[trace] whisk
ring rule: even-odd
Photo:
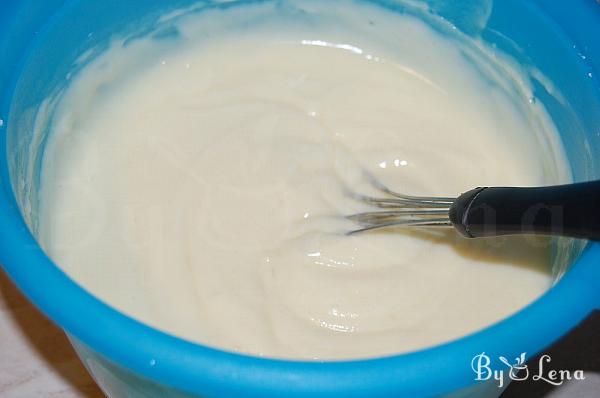
[[[355,198],[380,210],[351,215],[347,217],[359,226],[352,234],[393,227],[452,227],[466,238],[474,238],[521,234],[557,235],[594,240],[600,240],[600,180],[596,181],[544,187],[478,187],[455,198],[410,196],[394,192],[373,178],[369,178],[373,186],[381,192],[381,198],[354,194]]]

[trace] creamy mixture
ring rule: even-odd
[[[284,6],[274,2],[199,13],[191,11],[165,15],[160,22],[170,34],[150,34],[131,39],[114,39],[107,50],[90,60],[73,78],[57,104],[43,165],[40,238],[47,252],[70,276],[111,305],[151,325],[184,338],[226,349],[268,356],[323,359],[365,357],[403,352],[454,339],[493,323],[532,301],[551,285],[549,246],[545,239],[515,238],[467,241],[451,230],[389,230],[349,236],[345,233],[357,227],[343,217],[369,208],[347,193],[377,194],[364,176],[365,170],[393,189],[410,194],[453,196],[480,185],[536,185],[568,180],[557,136],[540,105],[531,100],[527,80],[510,62],[459,36],[445,35],[416,18],[357,3],[297,1]]]

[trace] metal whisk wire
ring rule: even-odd
[[[365,173],[372,186],[389,197],[375,197],[353,194],[354,198],[372,206],[387,210],[358,213],[346,217],[357,224],[361,227],[350,232],[352,234],[396,226],[419,227],[453,227],[449,217],[449,209],[457,198],[441,197],[409,196],[392,191],[369,174]]]

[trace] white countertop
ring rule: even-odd
[[[0,398],[100,398],[104,396],[83,367],[63,332],[47,319],[24,298],[0,269]]]

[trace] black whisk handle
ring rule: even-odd
[[[557,235],[594,240],[600,240],[600,180],[596,181],[545,187],[481,187],[462,194],[452,205],[449,212],[450,219],[455,228],[463,235],[470,238],[499,236],[503,235],[526,234]]]

